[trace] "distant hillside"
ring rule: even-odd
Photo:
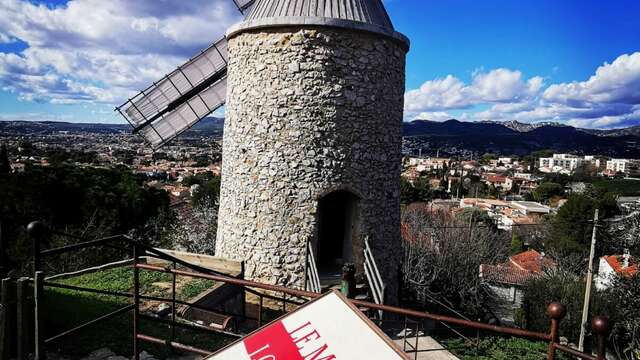
[[[482,123],[493,124],[497,124],[502,125],[512,130],[519,132],[528,132],[544,126],[566,126],[556,122],[548,122],[528,123],[524,123],[514,120],[501,122],[486,120],[481,122]]]
[[[487,122],[463,122],[456,120],[450,120],[443,122],[439,122],[424,120],[416,120],[408,123],[404,123],[403,134],[406,136],[419,136],[423,135],[434,136],[473,136],[496,135],[512,135],[516,133],[515,131],[510,129],[499,123]]]
[[[222,133],[224,126],[224,118],[207,117],[194,125],[189,131],[192,132],[197,132],[201,133],[208,134]]]
[[[617,133],[606,131],[602,133],[596,133],[554,123],[540,126],[534,126],[526,131],[521,126],[518,131],[513,129],[514,123],[505,124],[497,122],[463,122],[456,120],[450,120],[443,122],[437,122],[425,120],[418,120],[404,124],[404,135],[412,138],[412,141],[425,143],[427,148],[437,148],[445,150],[449,148],[461,148],[480,153],[491,152],[502,154],[514,154],[521,155],[544,149],[552,149],[559,152],[574,152],[586,154],[596,154],[625,157],[640,157],[640,137],[632,131],[628,133],[623,132]]]
[[[104,134],[117,133],[131,133],[132,127],[126,124],[77,123],[48,121],[0,121],[0,132],[7,134],[19,134],[26,135],[30,134],[39,135],[54,134],[52,133],[67,132]],[[209,117],[202,120],[184,134],[188,135],[210,135],[221,134],[223,129],[224,119],[220,118]]]
[[[130,131],[130,126],[123,124],[99,124],[77,123],[46,121],[0,121],[0,132],[8,134],[38,134],[43,135],[66,131],[69,132],[108,133],[117,133]]]
[[[596,129],[579,129],[581,131],[595,135],[600,136],[614,137],[627,136],[633,136],[640,137],[640,125],[621,129],[604,130]]]
[[[640,126],[614,130],[600,130],[580,129],[556,123],[547,123],[527,124],[514,121],[508,122],[485,121],[481,122],[462,122],[454,119],[443,122],[420,120],[404,123],[404,135],[418,148],[443,150],[445,154],[450,148],[463,149],[478,153],[489,153],[524,155],[536,150],[551,149],[560,152],[571,152],[622,157],[640,158]],[[91,124],[56,122],[11,121],[0,121],[0,134],[49,134],[63,131],[97,133],[131,133],[131,126],[124,124]],[[209,117],[199,122],[182,136],[221,136],[224,126],[224,118]]]

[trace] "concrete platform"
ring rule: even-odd
[[[416,344],[416,339],[411,330],[407,330],[407,345],[405,348],[404,338],[402,337],[403,333],[401,332],[392,339],[401,349],[406,349],[405,351],[411,359],[420,360],[457,360],[458,358],[448,351],[439,343],[434,339],[421,333],[418,334],[417,349],[417,353],[414,349]]]

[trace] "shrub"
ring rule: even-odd
[[[459,339],[445,341],[445,345],[447,349],[463,360],[527,360],[534,360],[545,359],[549,345],[547,343],[516,338],[490,337],[482,339],[478,343],[474,340],[467,341]],[[557,352],[556,359],[561,360],[571,359],[564,354]]]

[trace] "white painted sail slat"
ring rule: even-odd
[[[184,64],[161,80],[139,94],[119,108],[122,114],[133,127],[137,128],[144,138],[155,148],[163,145],[224,104],[226,93],[226,80],[220,81],[202,91],[199,95],[192,96],[173,110],[167,108],[173,103],[207,80],[219,75],[226,76],[227,48],[226,39],[221,39],[199,55]]]

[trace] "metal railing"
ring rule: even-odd
[[[313,247],[310,241],[307,244],[306,270],[305,289],[309,291],[317,293],[321,293],[321,287],[318,270],[313,251]]]
[[[235,338],[240,338],[240,334],[198,325],[178,318],[176,313],[177,305],[191,306],[193,308],[255,321],[258,327],[262,324],[261,315],[253,319],[243,313],[228,314],[223,311],[176,299],[176,274],[173,275],[171,283],[171,298],[165,298],[142,295],[140,286],[139,269],[136,265],[149,258],[159,259],[171,264],[168,268],[176,269],[178,265],[205,274],[214,274],[232,278],[232,276],[193,264],[172,256],[154,248],[144,245],[125,235],[117,235],[94,240],[89,240],[70,234],[50,230],[37,221],[28,225],[28,231],[33,241],[33,257],[34,277],[28,280],[33,283],[34,293],[33,301],[35,322],[33,327],[35,359],[45,359],[47,347],[54,342],[78,333],[87,328],[98,325],[123,314],[133,312],[134,354],[139,354],[138,340],[142,340],[154,342],[154,338],[140,333],[140,319],[163,323],[170,326],[170,339],[162,340],[162,344],[168,344],[173,348],[203,354],[210,354],[211,352],[174,342],[177,328],[184,328],[195,331],[212,333]],[[61,275],[54,275],[46,278],[42,265],[42,258],[86,249],[95,247],[105,247],[120,250],[131,255],[131,259],[114,263],[128,263],[133,269],[133,289],[132,293],[89,288],[65,284],[51,281]],[[44,291],[46,287],[98,294],[130,299],[132,303],[57,334],[45,334],[44,327],[45,314],[42,310],[45,298]],[[168,302],[172,304],[172,310],[169,321],[140,313],[140,304],[142,300]],[[79,243],[51,249],[42,250],[41,245],[46,237],[52,234],[77,239]],[[281,299],[242,288],[243,300],[247,293],[252,293],[259,297],[262,304],[263,298],[271,298],[281,301]],[[17,338],[28,336],[28,330],[24,326],[17,328],[22,332]],[[19,360],[27,359],[28,351],[21,351]]]
[[[34,241],[34,282],[35,352],[35,360],[45,359],[46,346],[53,342],[127,312],[133,312],[133,329],[132,340],[135,360],[139,360],[141,341],[165,345],[171,348],[208,356],[213,352],[184,344],[175,341],[175,331],[177,327],[195,331],[201,331],[239,338],[241,333],[232,333],[190,323],[178,321],[175,311],[176,304],[195,305],[175,299],[175,286],[171,299],[140,295],[140,271],[153,271],[172,274],[175,283],[175,277],[180,276],[211,280],[235,286],[242,290],[244,299],[249,293],[259,297],[257,319],[243,314],[230,314],[253,322],[257,328],[263,325],[264,298],[272,301],[269,310],[275,311],[274,304],[280,304],[279,312],[283,314],[294,309],[310,300],[322,296],[319,293],[250,281],[224,274],[186,262],[139,243],[124,235],[89,241],[48,250],[40,250],[41,239],[48,230],[40,223],[31,223],[28,230]],[[60,284],[47,281],[41,268],[41,257],[86,248],[93,246],[106,246],[132,251],[133,285],[133,293],[121,293]],[[515,328],[487,324],[463,319],[357,300],[350,300],[357,308],[392,314],[397,318],[412,322],[419,322],[429,320],[472,329],[533,340],[548,342],[547,360],[554,360],[558,350],[582,359],[593,360],[605,360],[605,346],[609,328],[607,317],[595,317],[592,321],[592,329],[597,338],[597,355],[588,354],[561,344],[559,340],[559,326],[566,313],[564,306],[558,303],[551,303],[546,311],[551,320],[549,333],[536,332]],[[56,335],[45,339],[43,328],[45,315],[42,309],[44,295],[43,290],[44,286],[59,287],[81,291],[131,298],[133,303]],[[174,310],[169,320],[152,317],[140,312],[141,300],[164,301],[172,302]],[[161,339],[141,333],[140,319],[155,321],[172,327],[169,339]],[[171,266],[158,266],[146,264],[142,261],[147,257],[154,257],[170,262]],[[416,331],[414,345],[416,354],[420,332]],[[188,269],[188,271],[175,268],[178,264]],[[124,243],[125,247],[112,244],[118,242]],[[372,320],[381,323],[385,321],[381,318]],[[407,344],[407,330],[403,340]],[[272,294],[282,294],[280,298]]]
[[[385,294],[386,286],[383,281],[370,247],[368,237],[365,237],[364,242],[364,270],[374,302],[377,304],[384,304],[385,300]],[[382,318],[382,311],[379,311],[379,317]]]

